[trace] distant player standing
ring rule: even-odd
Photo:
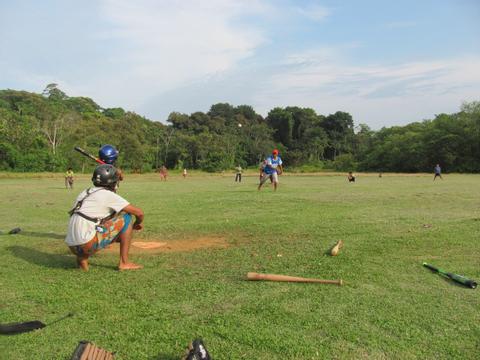
[[[160,180],[162,180],[167,181],[168,172],[167,168],[163,165],[160,170]]]
[[[355,178],[356,179],[352,172],[349,172],[347,178],[349,182],[355,182]]]
[[[67,189],[69,189],[67,188],[73,189],[74,177],[74,173],[72,168],[70,167],[69,167],[66,172],[65,177],[65,185]]]
[[[438,177],[443,180],[442,176],[441,175],[441,168],[439,164],[436,164],[435,168],[434,169],[434,177],[433,182]]]
[[[240,165],[240,164],[235,168],[236,170],[235,182],[241,182],[242,180],[242,174],[243,170],[241,166]]]
[[[262,173],[258,187],[258,190],[260,190],[264,183],[270,178],[272,182],[274,187],[274,191],[278,190],[277,189],[278,183],[278,174],[283,172],[282,164],[282,160],[278,155],[278,150],[274,149],[271,156],[266,159],[266,163],[263,169]]]

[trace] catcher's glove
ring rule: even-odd
[[[189,345],[186,356],[185,356],[184,360],[211,360],[211,358],[208,352],[205,347],[204,342],[200,339],[194,339]]]
[[[84,360],[82,359],[91,360],[114,360],[114,353],[109,352],[94,345],[93,343],[84,340],[79,343],[72,356],[70,360]]]

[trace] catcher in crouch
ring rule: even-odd
[[[119,270],[135,270],[143,267],[129,261],[128,255],[132,237],[132,230],[143,230],[144,213],[141,209],[134,206],[116,193],[119,180],[117,169],[113,165],[105,164],[97,167],[94,172],[92,179],[94,187],[84,190],[77,198],[73,209],[69,211],[70,217],[67,234],[65,241],[71,250],[77,257],[77,264],[83,271],[88,271],[88,258],[98,251],[115,242],[120,242],[120,253]],[[132,215],[135,215],[135,222],[132,222]]]
[[[265,166],[264,165],[263,170],[258,187],[258,190],[260,190],[264,183],[270,178],[272,182],[274,187],[274,191],[276,191],[278,184],[278,174],[281,174],[283,171],[281,158],[278,155],[278,151],[279,150],[275,149],[272,151],[272,155],[267,158]]]

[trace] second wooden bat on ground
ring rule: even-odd
[[[296,282],[311,283],[334,284],[339,285],[343,285],[343,280],[327,280],[311,278],[296,277],[292,276],[272,274],[261,274],[253,272],[249,272],[247,275],[247,280],[257,281],[261,280],[281,282]]]

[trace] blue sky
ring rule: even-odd
[[[248,104],[264,116],[275,106],[308,106],[325,115],[339,110],[350,112],[356,124],[365,123],[374,129],[432,118],[439,113],[457,112],[462,102],[480,100],[480,0],[359,1],[227,0],[161,0],[21,1],[0,0],[0,87],[40,93],[48,83],[57,83],[69,96],[89,96],[103,107],[122,107],[154,120],[165,121],[171,111],[186,112],[207,111],[213,103],[228,102],[233,105]]]

